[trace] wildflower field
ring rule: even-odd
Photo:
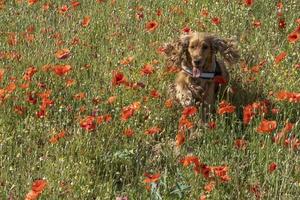
[[[153,199],[157,200],[180,199],[212,200],[235,199],[270,199],[295,200],[300,198],[300,47],[300,0],[147,0],[0,0],[0,199],[19,200],[51,199],[98,200],[113,199],[120,200]],[[216,105],[216,114],[205,124],[200,122],[198,107],[182,107],[167,95],[168,86],[174,81],[178,66],[166,66],[164,55],[164,44],[192,31],[216,33],[222,37],[234,37],[238,42],[241,58],[238,64],[228,68],[231,79],[224,95],[220,95]]]

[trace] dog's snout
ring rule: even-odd
[[[194,60],[194,64],[197,66],[199,66],[201,64],[202,60],[200,59],[196,59],[198,60]]]

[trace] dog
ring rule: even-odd
[[[175,83],[170,86],[169,92],[173,99],[174,97],[183,107],[194,105],[201,106],[203,115],[202,118],[206,118],[208,113],[215,112],[213,107],[219,89],[220,83],[226,85],[229,80],[229,74],[227,67],[236,64],[240,57],[235,40],[233,39],[223,39],[213,34],[200,32],[193,32],[188,34],[183,35],[176,41],[165,45],[164,52],[167,58],[167,66],[176,66],[180,68],[176,78]],[[222,59],[217,58],[218,52],[222,57]]]

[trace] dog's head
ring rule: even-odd
[[[223,39],[215,35],[210,34],[206,33],[193,32],[193,33],[182,35],[178,41],[172,44],[168,44],[166,47],[166,53],[167,57],[172,57],[175,62],[173,63],[180,67],[184,65],[189,68],[193,71],[193,75],[198,76],[201,72],[206,71],[212,71],[213,69],[212,62],[218,52],[223,57],[225,61],[231,65],[237,62],[239,58],[239,52],[238,54],[236,43],[231,39]]]

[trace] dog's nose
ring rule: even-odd
[[[194,64],[197,66],[199,66],[200,65],[202,60],[200,59],[196,59],[198,60],[194,60]]]

